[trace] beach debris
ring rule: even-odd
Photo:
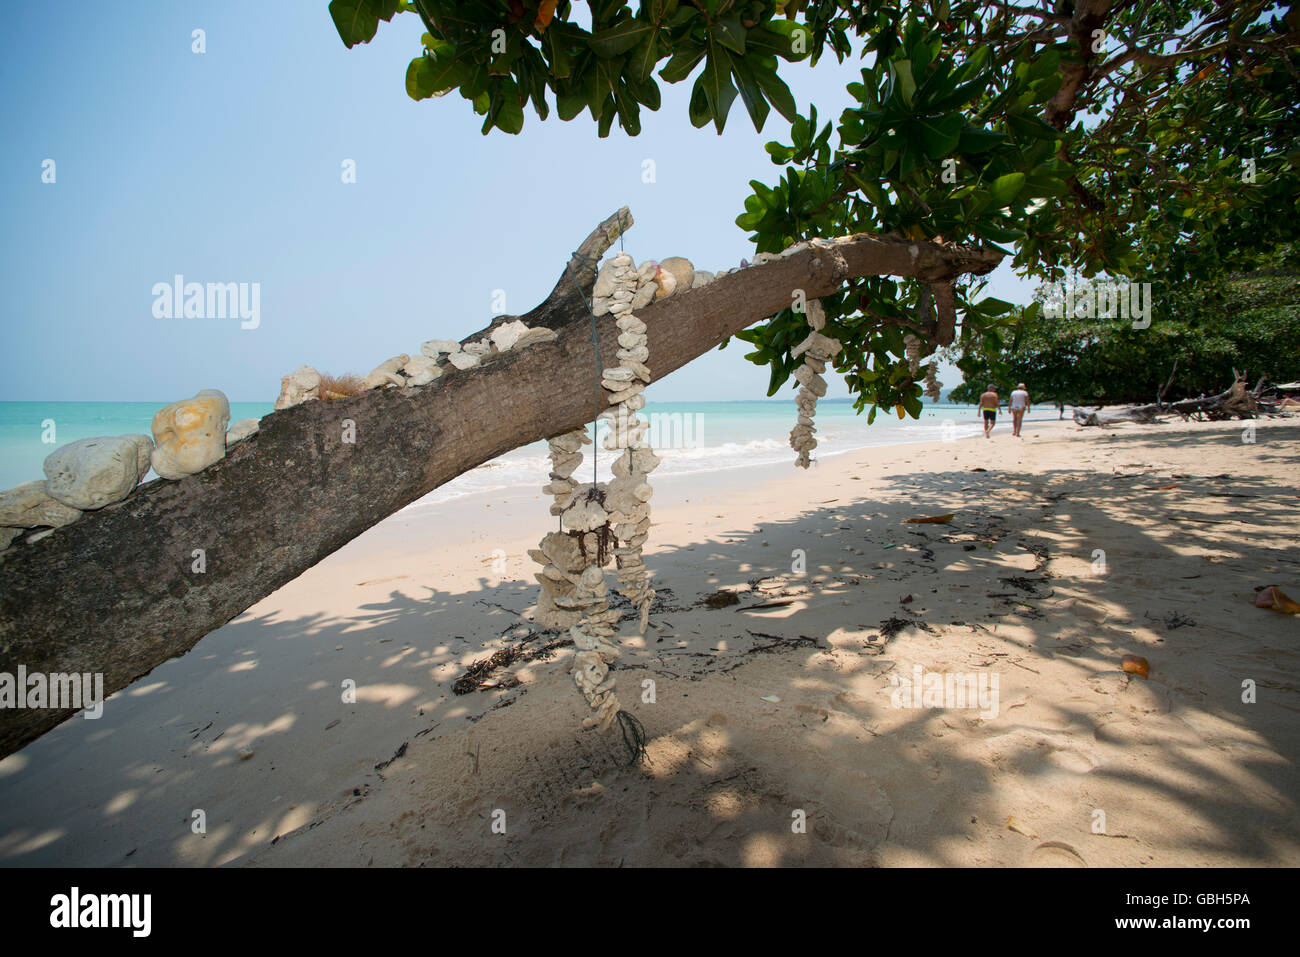
[[[46,481],[38,480],[25,483],[0,493],[0,527],[20,530],[19,534],[28,529],[40,527],[61,527],[74,521],[81,516],[82,511],[58,501],[49,494]]]
[[[825,396],[828,387],[820,374],[826,370],[826,363],[841,351],[841,342],[820,332],[826,325],[824,309],[819,299],[806,302],[806,317],[812,332],[807,338],[791,351],[794,358],[804,355],[804,364],[794,370],[794,378],[802,384],[796,396],[797,423],[790,433],[790,447],[797,452],[796,466],[807,469],[811,462],[809,454],[818,444],[813,434],[816,430],[813,422],[818,398]]]
[[[1300,613],[1300,604],[1295,601],[1285,594],[1281,589],[1274,585],[1269,585],[1258,589],[1255,599],[1255,607],[1266,608],[1285,614],[1295,614]]]
[[[765,695],[761,696],[761,700],[772,703],[779,703],[781,700],[779,696],[775,695]]]
[[[406,384],[405,378],[400,374],[400,370],[407,364],[411,357],[406,354],[401,354],[383,362],[368,374],[363,381],[363,388],[367,390],[385,387],[389,385],[402,386]]]
[[[409,742],[404,741],[396,750],[392,757],[378,762],[374,765],[375,770],[382,771],[395,761],[405,755],[409,746]]]
[[[1176,611],[1170,611],[1162,618],[1158,616],[1153,616],[1148,612],[1144,612],[1144,617],[1149,620],[1160,621],[1165,624],[1166,630],[1172,630],[1186,626],[1196,626],[1196,621]]]
[[[1149,662],[1145,657],[1129,654],[1125,654],[1121,660],[1121,668],[1125,673],[1134,674],[1144,678],[1148,678],[1149,672]]]
[[[303,365],[292,373],[282,377],[280,394],[274,404],[275,410],[282,410],[310,400],[316,400],[321,398],[320,390],[322,382],[322,378],[319,372],[311,366]]]
[[[223,458],[226,450],[226,433],[230,415],[229,402],[221,390],[201,390],[195,397],[169,404],[155,414],[152,423],[152,432],[155,444],[151,457],[152,468],[163,479],[178,479],[199,472]]]
[[[245,747],[238,749],[237,753],[240,759],[245,761],[251,759],[255,754],[255,750]]]
[[[738,605],[741,601],[735,591],[719,590],[700,599],[696,604],[700,604],[712,610]]]
[[[1038,835],[1026,826],[1022,825],[1013,817],[1009,817],[1005,824],[1008,829],[1034,840],[1038,839]]]
[[[110,437],[99,437],[77,440],[61,447],[45,458],[43,468],[46,478],[46,489],[50,496],[65,505],[82,510],[97,509],[126,498],[149,470],[153,441],[148,435],[139,434]]]
[[[904,520],[904,523],[913,524],[947,524],[951,522],[956,513],[947,513],[942,515],[926,517],[913,517]]]
[[[227,449],[259,431],[259,419],[250,419],[238,420],[230,425],[226,434],[226,445]]]

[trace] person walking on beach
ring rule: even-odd
[[[1025,383],[1021,382],[1010,394],[1009,408],[1013,418],[1013,436],[1021,437],[1021,428],[1024,417],[1030,406],[1028,394]]]
[[[990,438],[990,431],[994,427],[997,414],[1000,409],[1000,398],[994,385],[989,385],[987,391],[980,396],[979,407],[983,415],[984,423],[984,433],[986,439]]]

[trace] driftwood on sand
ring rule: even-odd
[[[473,468],[522,445],[578,429],[609,404],[605,392],[594,409],[592,320],[586,304],[594,279],[590,263],[605,253],[632,220],[625,207],[585,239],[546,300],[526,315],[497,317],[492,327],[516,319],[555,330],[557,339],[504,353],[481,366],[443,375],[424,387],[375,389],[345,399],[307,402],[264,416],[257,433],[235,445],[221,462],[178,481],[153,480],[122,501],[93,512],[37,541],[8,549],[0,560],[0,672],[102,673],[104,694],[115,692],[169,660],[400,508]],[[639,311],[647,327],[654,380],[667,375],[743,329],[789,306],[796,289],[811,299],[832,293],[853,277],[884,275],[919,278],[944,294],[957,276],[990,272],[1003,258],[994,250],[857,234],[822,243],[720,277],[706,286],[675,294]],[[75,713],[73,708],[0,709],[0,757],[14,752]],[[619,333],[612,314],[594,323],[610,358]],[[195,571],[195,550],[204,550],[204,571]]]
[[[1246,377],[1239,375],[1229,389],[1216,395],[1191,398],[1173,402],[1160,402],[1137,406],[1111,413],[1085,412],[1076,407],[1073,412],[1074,421],[1081,426],[1106,426],[1116,422],[1155,423],[1159,414],[1179,414],[1185,419],[1195,415],[1202,415],[1211,419],[1254,418],[1262,411],[1271,411],[1274,404],[1262,398],[1261,393],[1265,380],[1261,379],[1253,390],[1248,390]]]

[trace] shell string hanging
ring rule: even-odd
[[[826,324],[825,312],[820,300],[814,299],[807,302],[806,317],[812,331],[808,337],[791,351],[794,358],[804,355],[804,363],[794,370],[793,376],[801,385],[796,398],[797,410],[797,423],[790,433],[790,446],[798,453],[796,466],[806,469],[810,466],[810,453],[818,444],[813,434],[816,430],[814,423],[817,400],[826,394],[827,384],[820,374],[826,370],[826,364],[843,349],[839,340],[821,333]]]
[[[631,313],[633,302],[651,301],[660,289],[658,264],[648,263],[639,271],[622,248],[605,266],[576,252],[567,271],[588,310],[592,324],[595,389],[595,424],[605,417],[612,425],[603,443],[608,450],[624,452],[612,465],[613,479],[607,484],[598,482],[597,449],[593,446],[593,480],[590,486],[575,485],[571,477],[582,457],[582,445],[591,443],[585,428],[552,438],[549,442],[553,469],[546,491],[556,498],[551,511],[560,517],[560,531],[548,534],[530,555],[544,566],[537,578],[542,587],[536,620],[545,627],[568,627],[576,648],[572,676],[594,713],[583,721],[583,727],[607,730],[617,721],[632,762],[645,755],[645,729],[634,716],[620,707],[609,665],[622,654],[615,642],[620,614],[609,608],[604,570],[613,541],[619,591],[638,609],[640,632],[644,634],[654,593],[649,587],[640,549],[648,534],[650,486],[644,479],[659,462],[642,438],[646,427],[634,414],[645,405],[642,392],[651,379],[645,325]],[[596,316],[614,312],[619,330],[619,365],[604,370]],[[574,259],[597,274],[590,303],[573,273]],[[600,413],[600,388],[609,390],[611,409]]]

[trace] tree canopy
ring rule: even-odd
[[[1156,283],[1153,339],[1188,289],[1249,268],[1297,237],[1300,145],[1300,9],[1283,3],[1152,0],[929,0],[910,4],[880,0],[651,0],[637,4],[598,0],[582,5],[551,0],[331,0],[329,10],[345,45],[367,42],[393,16],[410,12],[424,21],[423,47],[406,68],[406,92],[417,100],[458,91],[484,119],[483,131],[521,132],[529,105],[540,119],[589,117],[602,137],[616,124],[630,136],[640,133],[640,109],[660,109],[660,83],[692,82],[687,119],[722,133],[737,99],[760,132],[778,114],[788,131],[765,148],[780,171],[769,184],[756,181],[737,220],[761,254],[815,237],[861,232],[1004,248],[1021,275],[1055,281],[1111,276]],[[918,336],[924,357],[949,344],[952,332],[926,283],[866,276],[823,299],[830,333],[845,344],[834,364],[862,409],[920,413],[922,388],[905,355],[904,335]],[[781,74],[782,64],[827,56],[862,59],[861,79],[847,88],[856,104],[833,119],[799,109]],[[981,294],[980,281],[958,282],[954,296],[963,355],[999,354],[1007,329],[1031,327],[1040,314]],[[754,347],[747,357],[771,368],[771,395],[785,383],[798,362],[789,353],[809,332],[805,316],[793,305],[739,335]]]
[[[952,401],[973,402],[990,382],[1005,390],[1024,381],[1035,402],[1061,401],[1076,404],[1109,404],[1155,400],[1156,390],[1168,384],[1165,400],[1219,392],[1232,382],[1234,369],[1256,380],[1264,375],[1276,383],[1300,379],[1300,251],[1289,244],[1256,266],[1238,274],[1215,275],[1211,280],[1183,284],[1177,297],[1161,305],[1162,319],[1146,327],[1122,316],[1079,315],[1085,308],[1044,310],[1052,292],[1041,287],[1030,310],[1017,309],[1013,323],[1000,335],[954,347],[951,353],[966,380],[951,392]],[[1088,282],[1075,289],[1080,302],[1088,298]]]

